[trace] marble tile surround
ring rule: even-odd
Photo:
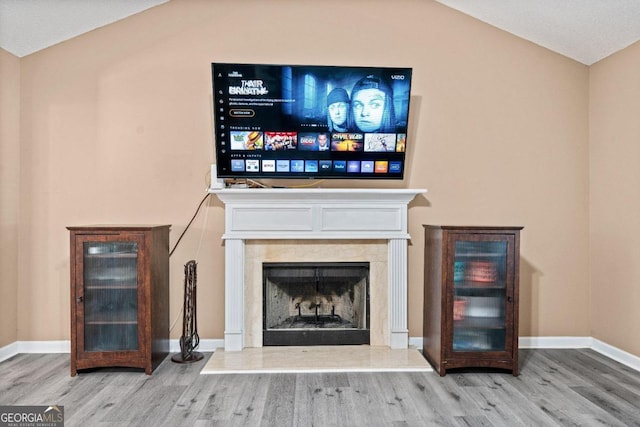
[[[267,262],[370,262],[370,314],[371,346],[383,346],[389,344],[389,317],[387,271],[388,249],[387,240],[332,240],[245,240],[245,287],[244,291],[245,305],[245,321],[244,347],[262,347],[262,293],[262,263]]]

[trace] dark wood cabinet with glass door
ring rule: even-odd
[[[167,355],[169,351],[169,225],[156,226],[100,226],[70,227],[71,307],[71,375],[75,376],[78,370],[102,367],[126,367],[143,369],[149,375]]]
[[[425,225],[425,271],[423,345],[423,354],[442,377],[449,368],[496,368],[510,370],[514,376],[518,374],[518,317],[519,283],[519,248],[521,227],[474,227]]]

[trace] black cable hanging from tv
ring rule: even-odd
[[[194,351],[199,344],[199,336],[197,330],[196,303],[197,303],[196,293],[197,283],[197,264],[195,260],[190,260],[184,267],[185,274],[184,285],[183,326],[182,335],[179,340],[181,353],[173,356],[172,361],[178,363],[190,363],[202,360],[204,356],[202,353]]]

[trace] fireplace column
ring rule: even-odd
[[[245,244],[243,239],[225,239],[225,328],[224,332],[225,336],[225,350],[230,351],[240,351],[244,346],[244,282]]]
[[[407,303],[407,239],[390,239],[388,242],[388,272],[389,306],[390,348],[397,349],[408,348]]]

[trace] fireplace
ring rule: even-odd
[[[307,346],[322,345],[347,345],[370,344],[369,269],[369,263],[336,262],[332,263],[263,263],[263,345],[303,345]]]
[[[226,351],[239,351],[246,347],[263,347],[263,290],[261,277],[263,264],[271,262],[305,262],[309,263],[341,261],[370,263],[370,312],[376,315],[369,319],[370,346],[388,346],[394,349],[408,349],[407,308],[407,242],[410,237],[407,231],[407,207],[415,196],[427,190],[401,189],[210,189],[225,206],[225,232],[223,236],[225,248],[225,332],[224,343]]]

